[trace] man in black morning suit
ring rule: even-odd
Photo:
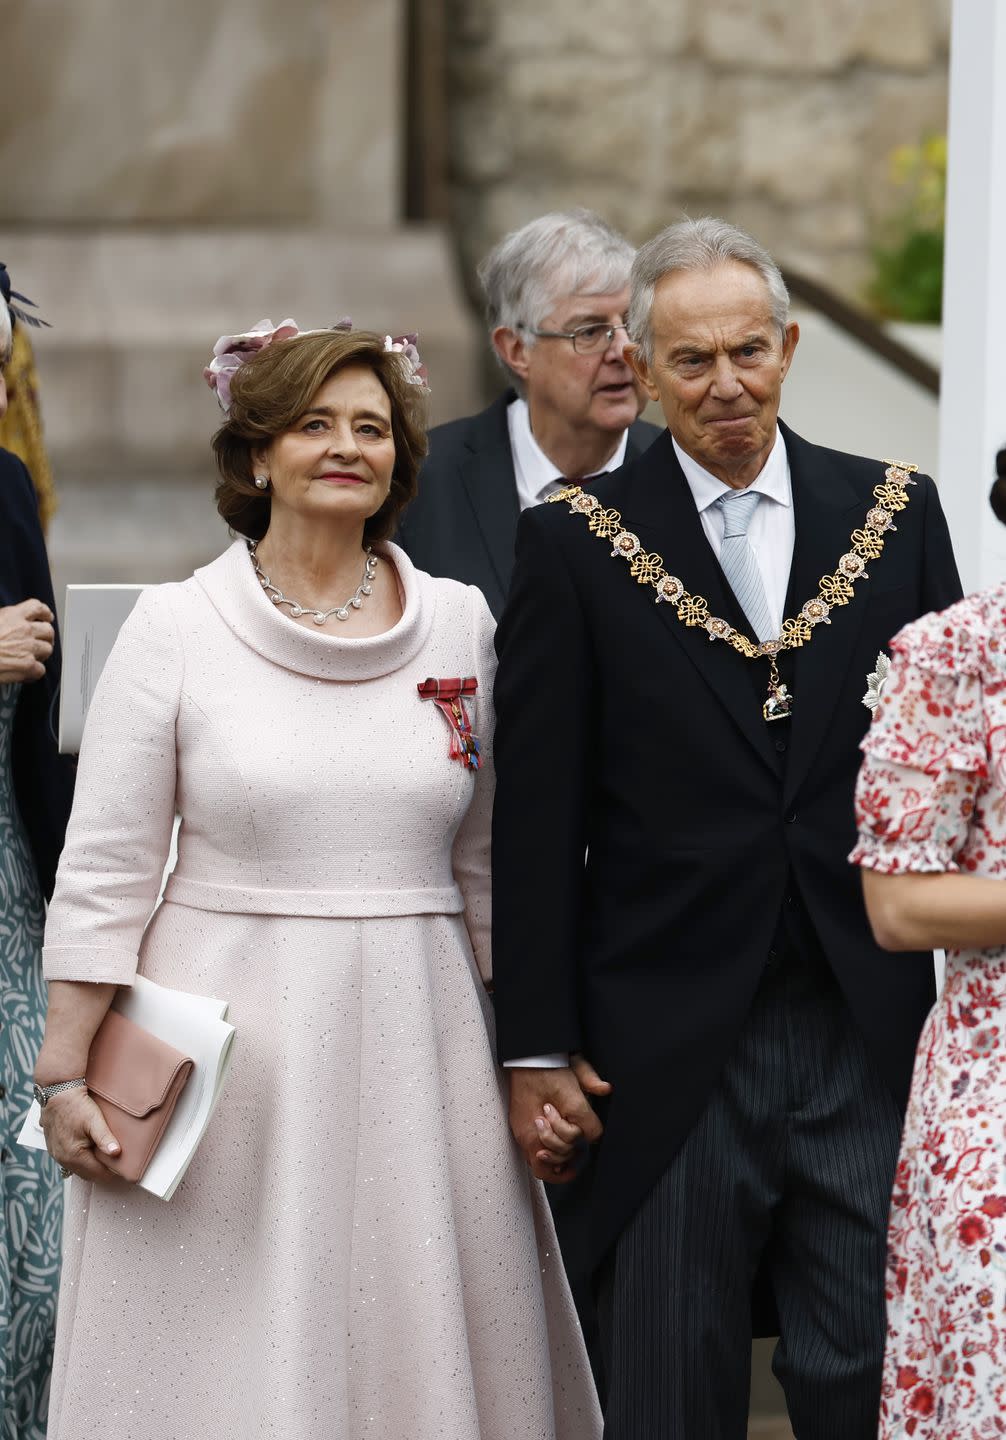
[[[887,510],[873,492],[885,483],[886,464],[816,447],[776,422],[782,384],[798,339],[779,269],[756,241],[718,220],[675,225],[640,250],[633,268],[629,358],[670,426],[644,456],[587,487],[652,556],[649,579],[667,573],[665,604],[564,499],[522,517],[510,598],[499,630],[494,841],[494,960],[500,1060],[537,1054],[540,1067],[511,1071],[511,1126],[537,1175],[565,1181],[576,1135],[599,1140],[590,1213],[609,1394],[608,1440],[744,1440],[754,1296],[767,1294],[779,1317],[776,1363],[798,1440],[871,1440],[875,1436],[884,1330],[883,1295],[886,1213],[917,1036],[934,995],[931,955],[887,955],[873,942],[848,854],[854,841],[853,789],[868,712],[860,701],[878,653],[904,623],[961,595],[947,530],[932,481],[896,472]],[[775,638],[803,610],[806,645],[753,659],[694,624],[674,578],[718,620],[755,642]],[[875,549],[859,579],[855,546]]]
[[[513,386],[484,411],[434,428],[429,435],[429,453],[420,473],[417,496],[404,515],[397,539],[419,568],[480,587],[497,619],[501,613],[511,574],[517,522],[522,509],[539,502],[570,478],[613,469],[642,452],[660,431],[637,418],[644,401],[641,390],[622,355],[629,272],[634,252],[628,242],[591,211],[547,213],[505,237],[479,266],[492,345]]]

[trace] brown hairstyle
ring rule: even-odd
[[[1006,447],[997,453],[996,460],[996,478],[990,493],[990,502],[997,519],[1006,525]]]
[[[252,455],[290,428],[309,407],[314,395],[330,376],[352,364],[371,368],[390,399],[395,458],[389,494],[380,509],[364,523],[364,543],[388,538],[395,531],[398,514],[415,495],[418,470],[427,450],[425,390],[408,380],[409,366],[400,353],[385,350],[383,337],[367,332],[321,331],[276,341],[250,358],[235,374],[231,383],[231,408],[227,420],[215,434],[212,442],[221,478],[214,493],[218,511],[230,527],[251,540],[261,540],[269,526],[272,497],[254,486]]]

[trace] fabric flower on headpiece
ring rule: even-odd
[[[402,354],[409,368],[408,379],[410,383],[418,385],[429,392],[428,373],[418,351],[418,334],[412,334],[392,338],[389,334],[385,338],[385,350]]]
[[[295,321],[289,318],[274,327],[270,319],[263,319],[244,334],[220,336],[213,348],[213,357],[208,367],[204,368],[203,375],[209,387],[215,391],[220,408],[225,414],[229,412],[231,404],[231,384],[234,374],[250,357],[271,344],[274,340],[291,338],[301,333]]]

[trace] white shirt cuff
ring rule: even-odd
[[[503,1068],[563,1068],[569,1066],[569,1054],[562,1052],[554,1052],[537,1056],[525,1057],[509,1060],[503,1062]]]

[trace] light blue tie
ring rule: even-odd
[[[761,497],[759,493],[746,490],[730,492],[718,498],[715,503],[720,507],[724,522],[724,533],[720,556],[720,564],[737,600],[752,626],[759,642],[775,637],[763,584],[756,557],[747,539],[747,530]]]

